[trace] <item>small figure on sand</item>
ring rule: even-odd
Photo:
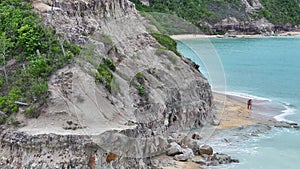
[[[252,99],[249,99],[247,103],[247,109],[252,109]]]

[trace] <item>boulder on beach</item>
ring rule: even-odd
[[[183,152],[183,150],[181,146],[175,142],[171,142],[173,143],[170,143],[170,147],[168,148],[167,153],[168,156],[172,156],[180,154],[184,153]]]
[[[211,146],[207,145],[202,145],[202,147],[201,145],[199,149],[200,153],[201,154],[212,155],[213,153],[213,148]]]
[[[178,161],[188,161],[186,160],[190,159],[194,157],[194,153],[193,152],[190,148],[187,148],[182,150],[183,154],[175,155],[174,159]]]

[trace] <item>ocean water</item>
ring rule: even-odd
[[[300,36],[294,36],[292,37],[275,37],[253,38],[219,39],[194,39],[178,41],[178,50],[185,56],[191,59],[200,65],[201,72],[208,78],[212,85],[213,90],[227,93],[248,98],[254,98],[261,101],[253,102],[253,108],[266,106],[270,108],[260,109],[260,113],[273,117],[279,120],[291,121],[300,123]],[[216,149],[240,159],[240,163],[220,167],[223,168],[246,169],[300,169],[300,131],[296,131],[289,129],[274,129],[269,133],[263,134],[259,137],[251,138],[245,142],[238,142],[232,145],[216,145]]]

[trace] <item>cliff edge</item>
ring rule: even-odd
[[[207,80],[199,71],[197,66],[189,60],[167,49],[146,31],[146,21],[136,12],[134,4],[126,0],[76,0],[42,0],[33,2],[34,9],[39,13],[46,25],[55,29],[56,33],[68,40],[81,46],[81,54],[75,61],[52,74],[48,82],[50,95],[38,118],[28,119],[19,115],[18,118],[24,121],[21,127],[14,129],[1,129],[1,155],[0,164],[1,168],[146,168],[151,165],[149,158],[165,152],[169,144],[168,136],[173,133],[194,128],[200,128],[210,124],[214,118],[212,111],[212,94],[210,86]]]

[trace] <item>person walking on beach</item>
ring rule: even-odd
[[[252,109],[252,99],[249,99],[247,103],[247,109]]]

